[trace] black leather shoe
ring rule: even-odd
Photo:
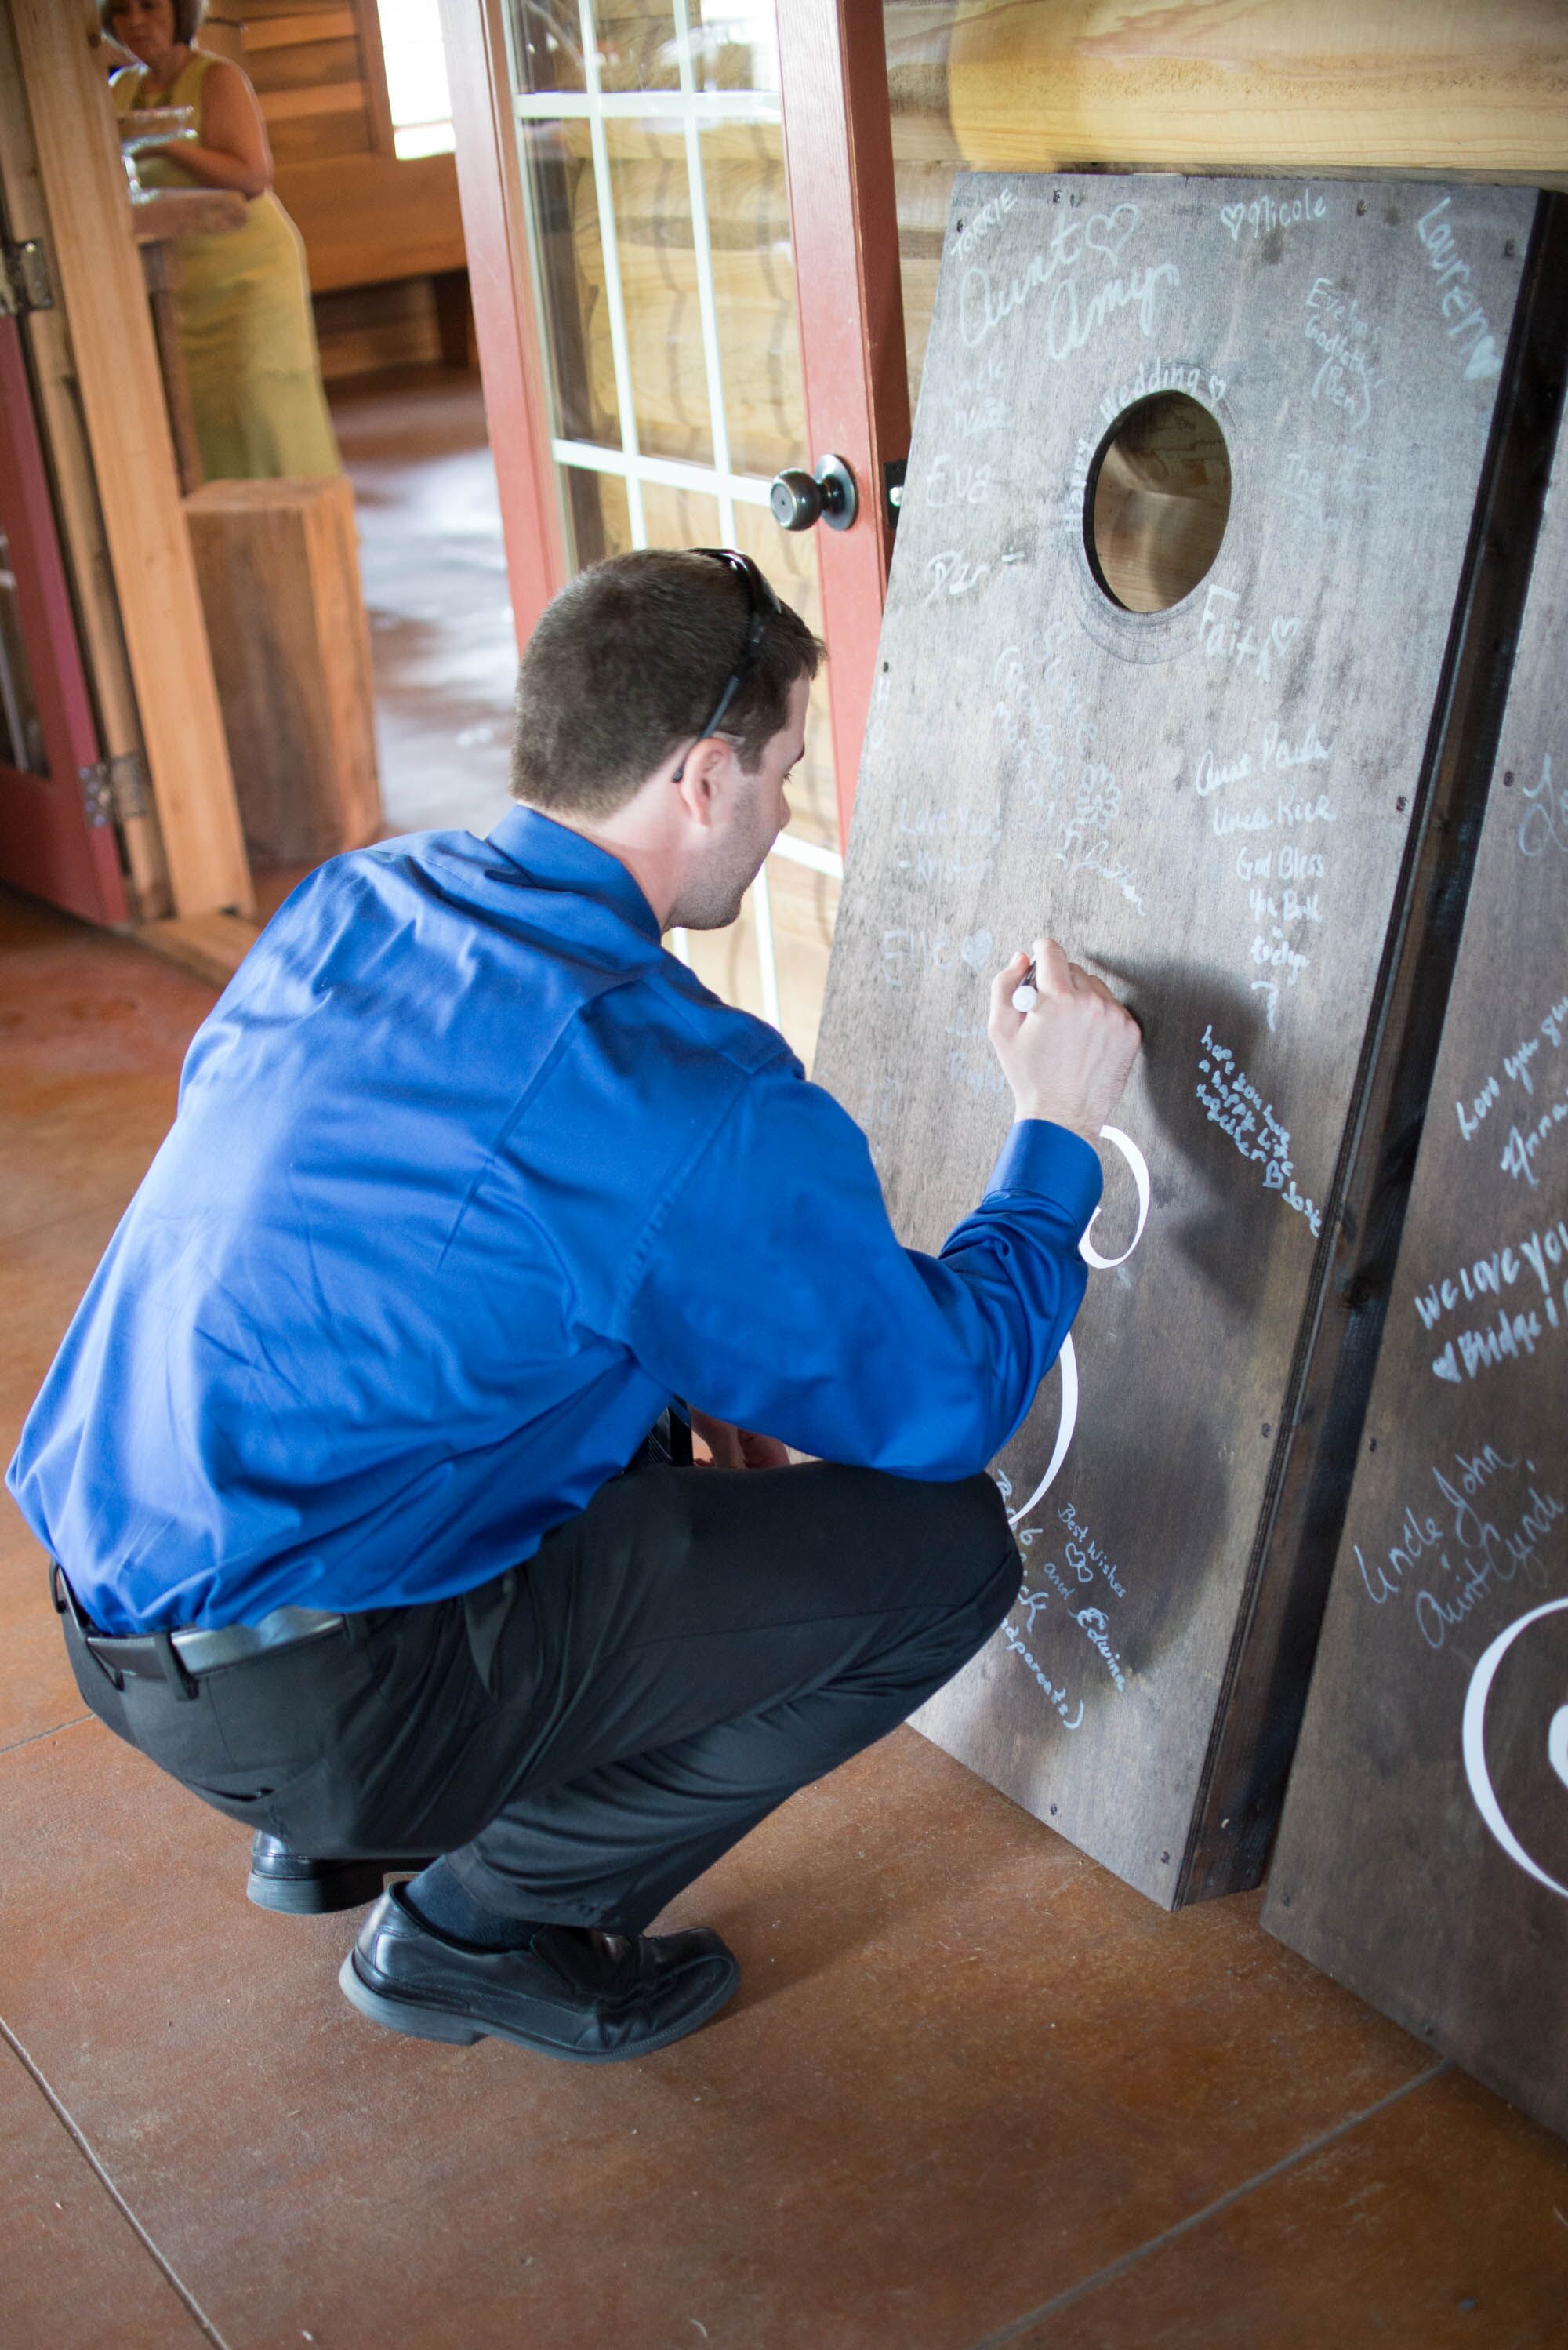
[[[292,1915],[319,1915],[363,1906],[379,1896],[388,1872],[396,1869],[416,1872],[429,1864],[422,1859],[317,1859],[296,1853],[277,1837],[259,1833],[254,1838],[246,1893],[251,1902],[267,1910]]]
[[[569,2061],[603,2064],[651,2053],[695,2030],[728,2001],[739,1981],[736,1960],[719,1936],[709,1929],[642,1938],[550,1924],[536,1927],[526,1947],[489,1951],[451,1939],[419,1919],[395,1884],[373,1908],[340,1970],[339,1982],[352,2004],[369,2018],[409,2035],[468,2045],[486,2033]]]

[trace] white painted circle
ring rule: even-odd
[[[1047,1468],[1039,1484],[1019,1510],[1009,1514],[1009,1527],[1016,1527],[1036,1505],[1053,1483],[1067,1453],[1075,1430],[1078,1406],[1078,1382],[1075,1350],[1070,1335],[1064,1338],[1058,1358],[1062,1389],[1058,1431]]]
[[[1545,1617],[1568,1608],[1568,1596],[1542,1604],[1517,1619],[1493,1640],[1476,1665],[1466,1698],[1461,1730],[1462,1754],[1470,1790],[1484,1823],[1503,1849],[1526,1873],[1555,1893],[1568,1899],[1568,1887],[1550,1876],[1525,1851],[1502,1813],[1491,1783],[1484,1752],[1485,1712],[1490,1691],[1503,1656],[1523,1630]],[[1554,1715],[1548,1735],[1548,1754],[1553,1767],[1568,1785],[1568,1706]]]
[[[1088,1236],[1101,1211],[1096,1208],[1088,1229],[1079,1245],[1082,1256],[1094,1269],[1114,1269],[1126,1262],[1137,1248],[1143,1234],[1149,1211],[1151,1194],[1150,1179],[1147,1163],[1137,1146],[1122,1130],[1107,1125],[1100,1128],[1101,1137],[1117,1147],[1127,1159],[1134,1178],[1138,1204],[1138,1214],[1132,1240],[1119,1256],[1104,1257],[1093,1248]]]

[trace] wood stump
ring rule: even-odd
[[[338,478],[217,481],[205,485],[184,501],[248,854],[258,868],[313,861],[375,838],[383,822],[375,750],[370,642],[359,581],[351,485]]]

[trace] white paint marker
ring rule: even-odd
[[[1022,1014],[1026,1014],[1035,1008],[1039,999],[1039,991],[1035,984],[1036,970],[1034,962],[1030,960],[1023,979],[1013,991],[1011,1000],[1012,1008]]]

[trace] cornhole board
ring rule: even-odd
[[[815,1071],[866,1130],[900,1237],[930,1251],[979,1198],[1012,1111],[983,1033],[992,972],[1043,929],[1115,985],[1142,1019],[1147,1046],[1109,1139],[1088,1294],[1070,1345],[993,1471],[1016,1515],[1025,1579],[1011,1619],[978,1659],[915,1718],[926,1734],[1162,1905],[1256,1882],[1276,1819],[1317,1617],[1296,1604],[1305,1519],[1287,1509],[1294,1453],[1321,1409],[1314,1373],[1410,892],[1439,785],[1453,828],[1456,678],[1485,534],[1475,522],[1520,361],[1511,342],[1538,202],[1520,188],[973,174],[956,182],[903,500]],[[1167,611],[1127,611],[1096,582],[1085,525],[1101,450],[1127,409],[1179,390],[1219,421],[1232,470],[1230,518],[1209,575]],[[1316,1561],[1319,1611],[1334,1544]]]
[[[1264,1909],[1267,1929],[1546,2124],[1568,2136],[1568,712],[1561,685],[1568,619],[1568,433],[1563,436],[1540,543],[1372,1397]]]

